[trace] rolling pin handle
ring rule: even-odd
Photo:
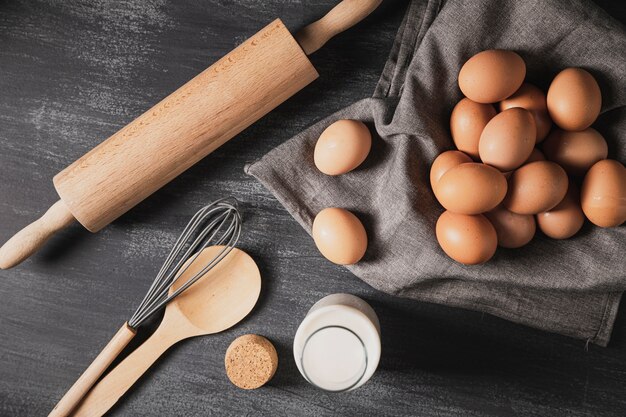
[[[295,34],[295,38],[306,54],[309,55],[321,48],[329,39],[353,26],[362,20],[377,8],[382,2],[382,0],[343,0],[321,19],[305,27]]]
[[[55,204],[51,206],[43,216],[17,233],[0,248],[0,269],[7,269],[17,265],[34,253],[54,234],[74,222],[75,218],[62,200],[58,200]]]

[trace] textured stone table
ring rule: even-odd
[[[185,341],[168,352],[118,404],[110,414],[129,416],[281,415],[562,416],[618,416],[626,414],[626,316],[622,308],[609,348],[585,347],[584,342],[540,332],[477,313],[393,298],[375,291],[343,269],[322,259],[310,238],[263,187],[242,171],[244,166],[315,121],[371,93],[385,61],[405,6],[402,0],[387,0],[384,6],[361,25],[336,38],[311,58],[322,78],[97,235],[75,226],[55,237],[39,254],[15,269],[0,272],[0,416],[45,416],[138,304],[186,221],[199,207],[222,196],[235,195],[243,204],[245,223],[241,246],[257,260],[263,276],[262,296],[253,314],[238,326],[222,334]],[[280,16],[292,31],[319,17],[334,4],[334,0],[253,1],[249,0],[174,1],[4,1],[0,1],[0,241],[36,217],[57,198],[50,179],[54,174],[275,18]],[[313,388],[299,375],[291,354],[291,342],[301,318],[316,300],[332,292],[350,292],[369,300],[380,316],[383,332],[383,354],[378,372],[370,382],[355,392],[330,395]],[[223,354],[233,338],[248,332],[263,334],[276,344],[281,361],[275,378],[264,388],[250,392],[237,389],[225,377]],[[601,5],[624,22],[626,18],[623,3],[605,1]]]

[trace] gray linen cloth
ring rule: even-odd
[[[245,169],[274,194],[299,223],[310,233],[313,218],[323,208],[333,206],[346,208],[357,214],[365,225],[370,241],[364,260],[347,268],[373,287],[394,295],[485,312],[519,323],[589,341],[604,346],[608,343],[622,293],[626,287],[626,226],[604,230],[586,223],[579,235],[565,241],[552,240],[539,233],[528,246],[515,250],[499,249],[492,260],[481,266],[463,266],[449,259],[438,246],[434,230],[436,221],[442,210],[429,188],[429,167],[439,152],[453,148],[448,126],[451,109],[462,96],[457,85],[457,74],[463,63],[474,54],[485,49],[499,48],[517,51],[527,62],[527,79],[545,89],[556,73],[568,66],[586,67],[598,80],[603,94],[602,114],[595,126],[609,142],[610,157],[625,162],[626,102],[626,38],[624,28],[589,1],[414,0],[410,3],[389,58],[373,97],[362,100],[324,119],[276,148]],[[363,120],[375,134],[372,150],[363,166],[343,176],[330,177],[318,172],[313,163],[313,149],[320,134],[331,122],[343,118]]]

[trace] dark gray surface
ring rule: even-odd
[[[320,80],[95,236],[76,226],[61,233],[44,250],[16,269],[0,272],[0,416],[45,416],[124,321],[144,294],[168,250],[189,217],[204,203],[231,193],[243,202],[245,220],[242,246],[258,263],[264,278],[261,299],[253,314],[238,327],[219,335],[187,341],[170,350],[116,407],[113,415],[439,415],[517,415],[620,416],[626,411],[626,317],[621,310],[609,348],[585,347],[582,342],[525,328],[485,315],[389,297],[374,290],[343,269],[330,264],[319,255],[310,238],[261,185],[243,173],[243,167],[315,121],[371,93],[385,61],[403,11],[402,0],[387,0],[384,7],[360,26],[336,38],[311,59],[322,76]],[[0,240],[4,240],[57,199],[50,180],[54,174],[279,15],[292,30],[322,15],[335,1],[279,1],[129,2],[0,2]],[[298,374],[290,350],[294,332],[310,306],[323,295],[341,291],[350,292],[369,300],[380,316],[383,333],[383,354],[379,370],[368,384],[353,393],[330,395],[311,388]],[[251,392],[237,390],[226,380],[222,356],[231,340],[246,332],[262,333],[276,343],[281,361],[277,375],[267,387]],[[626,13],[617,1],[602,5],[623,21]]]

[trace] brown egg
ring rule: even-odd
[[[502,204],[509,210],[519,214],[535,214],[550,210],[560,202],[566,194],[568,186],[568,177],[564,170],[558,165],[549,161],[537,161],[523,166],[515,171],[508,180],[508,192]]]
[[[356,168],[366,159],[371,147],[371,133],[365,124],[356,120],[339,120],[332,124],[323,131],[316,144],[314,152],[314,160],[315,164],[320,171],[328,175],[339,175],[344,174]]]
[[[457,214],[446,211],[439,217],[436,226],[436,236],[440,246],[447,255],[456,261],[466,265],[472,265],[484,263],[490,259],[495,253],[497,246],[497,238],[495,229],[485,216],[481,215],[469,215]]]
[[[434,161],[431,167],[430,174],[430,179],[431,187],[434,191],[439,180],[445,172],[454,167],[463,163],[473,162],[469,156],[462,152],[453,150],[451,151],[446,151],[440,154]]]
[[[597,118],[601,109],[601,91],[594,77],[588,72],[580,68],[567,68],[559,73],[552,82],[547,93],[547,108],[552,119],[561,129],[572,131],[581,131],[591,126]]]
[[[367,235],[365,229],[359,219],[349,211],[341,208],[327,208],[318,213],[314,220],[312,230],[312,236],[317,247],[324,257],[336,264],[344,265],[353,264],[359,261],[364,255],[367,248]]]
[[[544,155],[541,151],[534,147],[528,159],[524,162],[524,165],[532,162],[541,161],[545,161],[546,159]]]
[[[580,194],[576,185],[570,182],[567,193],[563,199],[559,204],[549,211],[537,214],[537,223],[540,229],[545,235],[554,239],[566,239],[571,237],[577,233],[583,225],[584,221],[584,215],[581,208],[580,201]]]
[[[522,58],[514,52],[505,50],[487,50],[479,53],[470,58],[461,68],[458,79],[459,87],[465,96],[478,103],[494,103],[505,99],[517,91],[523,82],[526,72],[526,67]]]
[[[530,242],[535,234],[536,228],[535,220],[533,216],[514,213],[508,210],[500,205],[494,209],[484,214],[496,230],[497,237],[499,246],[506,248],[518,248],[523,246]]]
[[[478,148],[480,136],[484,128],[487,124],[497,113],[494,107],[490,104],[477,103],[467,98],[463,98],[455,107],[452,112],[450,122],[451,135],[457,149],[464,152],[477,161],[479,160],[479,152]]]
[[[528,83],[524,83],[513,95],[500,102],[500,110],[503,111],[511,108],[518,107],[523,108],[531,112],[535,121],[536,131],[536,143],[541,142],[549,133],[552,123],[547,110],[546,95],[537,87]]]
[[[614,160],[606,159],[598,162],[591,167],[584,179],[581,191],[581,201],[582,209],[586,217],[594,224],[601,227],[613,227],[621,225],[626,219],[626,168],[619,162]]]
[[[522,165],[529,157],[534,147],[536,138],[536,131],[533,116],[529,111],[521,108],[511,108],[496,115],[486,126],[481,135],[479,145],[479,154],[483,163],[493,166],[503,172],[512,170]]]
[[[555,129],[544,142],[542,147],[547,158],[552,161],[558,163],[569,174],[577,176],[583,176],[591,166],[600,160],[607,158],[608,152],[608,146],[605,140],[594,128],[589,128],[582,131],[576,132],[571,132]]]
[[[461,214],[479,214],[495,208],[503,199],[507,191],[507,182],[502,173],[492,167],[479,163],[465,163],[449,169],[440,179],[433,191],[439,202],[449,211]]]

